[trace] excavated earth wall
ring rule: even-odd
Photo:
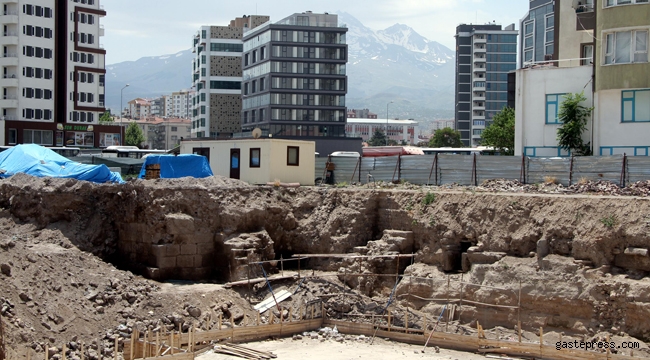
[[[370,252],[379,245],[388,244],[385,253],[415,253],[414,264],[401,264],[406,274],[433,280],[401,281],[396,294],[414,294],[422,298],[445,297],[446,274],[465,272],[465,282],[510,288],[510,292],[487,288],[465,288],[464,298],[472,301],[509,305],[517,301],[515,293],[522,283],[522,323],[529,328],[544,326],[586,333],[605,328],[648,339],[650,335],[650,282],[645,276],[650,270],[650,199],[629,197],[499,194],[426,188],[414,190],[255,187],[227,179],[140,181],[119,185],[97,185],[71,180],[40,179],[18,175],[0,182],[0,207],[8,209],[15,218],[44,228],[61,230],[79,249],[93,253],[124,268],[158,279],[205,279],[234,280],[261,275],[256,268],[248,269],[246,263],[300,254]],[[514,312],[485,309],[468,305],[461,314],[461,321],[468,322],[479,319],[484,326],[502,325],[512,328],[518,318]],[[309,260],[308,267],[329,271],[354,270],[355,263],[328,259],[323,261]],[[374,282],[366,293],[389,295],[394,281]],[[372,272],[395,273],[393,260],[373,263]],[[385,230],[404,231],[408,246],[397,245]],[[427,301],[405,296],[403,302],[420,309],[433,306]]]

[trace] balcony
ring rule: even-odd
[[[2,84],[4,87],[17,87],[18,85],[18,79],[16,75],[14,74],[6,74],[8,75],[3,75],[3,79]]]
[[[13,53],[7,53],[0,57],[0,66],[18,66],[18,59],[17,54]]]
[[[483,105],[474,103],[472,109],[474,111],[483,111],[485,110],[485,106],[484,103],[482,104]]]
[[[472,97],[472,100],[475,101],[485,101],[485,95],[478,96],[480,95],[476,95]]]
[[[479,44],[479,43],[483,44],[487,43],[487,37],[483,35],[484,36],[478,36],[474,37],[473,41],[475,44]]]
[[[9,24],[18,24],[18,12],[14,11],[5,11],[0,17],[0,22],[6,25]]]
[[[475,52],[473,53],[486,53],[487,50],[485,46],[481,47],[475,47],[473,51]]]
[[[486,62],[486,58],[483,54],[483,56],[474,56],[473,59],[474,63],[480,63],[480,62],[484,63]]]
[[[2,99],[0,99],[0,107],[3,108],[7,109],[12,108],[18,108],[18,101],[16,97],[16,96],[7,95]]]
[[[485,120],[485,115],[472,115],[472,120]]]
[[[104,25],[100,25],[99,30],[99,34],[100,38],[101,36],[105,36],[105,30]]]
[[[483,76],[473,77],[473,82],[487,81],[485,80],[487,79]]]
[[[0,43],[3,45],[18,45],[18,37],[17,33],[8,31],[4,33],[2,38],[0,38]]]

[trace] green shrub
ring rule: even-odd
[[[422,201],[423,205],[427,206],[431,204],[436,201],[436,197],[435,193],[428,192],[426,196],[424,197]]]

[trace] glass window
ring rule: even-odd
[[[546,94],[546,124],[557,124],[561,123],[558,118],[558,114],[559,108],[562,102],[562,100],[565,94]]]
[[[606,43],[604,48],[605,52],[604,60],[606,64],[614,64],[637,63],[648,62],[648,30],[638,30],[636,31],[626,31],[607,34],[605,41]]]
[[[259,148],[251,148],[250,151],[250,160],[249,167],[254,168],[259,168],[260,166],[260,161],[261,149]]]
[[[17,143],[17,130],[15,129],[9,129],[9,131],[8,136],[9,134],[8,140],[8,144],[12,145]]]
[[[646,89],[640,90],[622,91],[622,122],[646,122],[650,121],[650,89]]]
[[[299,166],[299,147],[288,146],[287,149],[287,166]]]

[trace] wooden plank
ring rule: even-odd
[[[265,300],[254,306],[254,309],[261,313],[266,311],[276,305],[276,300],[278,304],[288,298],[293,294],[286,290],[282,290],[276,293],[275,298],[272,296],[265,299]]]
[[[229,288],[229,287],[246,285],[259,283],[266,282],[267,278],[256,278],[254,279],[237,281],[224,284],[224,287]],[[269,276],[268,281],[273,281],[291,279],[296,279],[299,277],[296,275],[289,275],[291,276],[270,277]]]

